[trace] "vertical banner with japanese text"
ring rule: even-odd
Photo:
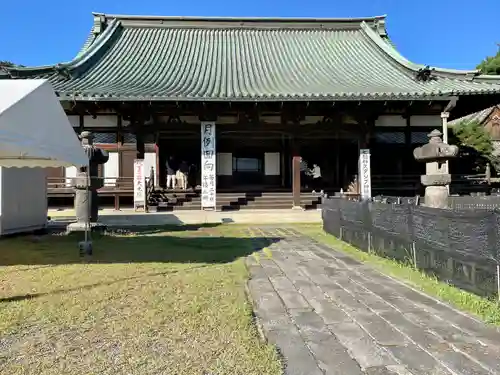
[[[371,199],[371,174],[370,153],[370,149],[360,149],[359,162],[359,177],[360,195],[363,200]]]
[[[215,122],[202,122],[201,125],[201,205],[202,209],[209,208],[216,209],[216,141]]]
[[[139,208],[146,210],[146,184],[145,165],[143,159],[134,159],[134,209],[136,210]]]

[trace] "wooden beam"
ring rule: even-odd
[[[301,165],[300,146],[295,138],[291,141],[292,154],[292,184],[293,208],[301,208]]]
[[[79,116],[79,134],[81,134],[84,130],[84,116],[85,115],[81,114]]]
[[[142,130],[139,130],[135,133],[136,137],[136,143],[137,155],[137,159],[144,159],[145,157],[145,145],[143,137],[143,133]]]

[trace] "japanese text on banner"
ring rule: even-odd
[[[201,152],[202,156],[201,161],[201,174],[202,178],[201,185],[201,198],[202,208],[215,208],[216,202],[216,165],[215,124],[211,122],[204,122],[201,126],[201,133],[202,137],[201,142]]]
[[[360,186],[360,193],[362,199],[371,199],[371,176],[370,153],[370,149],[361,149],[360,152],[359,162],[360,176],[359,180]]]
[[[144,207],[146,202],[146,188],[145,183],[144,164],[144,160],[140,159],[136,159],[134,162],[134,208],[140,207]]]

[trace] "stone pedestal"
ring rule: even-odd
[[[448,200],[449,194],[447,186],[427,186],[425,189],[425,206],[437,208],[448,208]]]
[[[87,227],[87,223],[79,221],[71,223],[67,226],[67,231],[68,233],[77,232],[85,232],[85,231]],[[96,222],[92,222],[91,224],[90,222],[90,231],[93,232],[104,232],[107,228],[104,224]]]
[[[78,222],[86,222],[87,218],[93,223],[97,222],[98,218],[98,194],[96,190],[88,190],[85,188],[75,188],[74,206],[76,218]]]
[[[67,227],[68,232],[85,231],[89,221],[91,231],[103,230],[104,226],[98,223],[98,189],[104,187],[104,181],[98,177],[98,166],[107,162],[109,157],[107,152],[98,148],[93,145],[93,136],[90,132],[84,131],[80,136],[83,147],[89,159],[89,164],[86,166],[81,166],[73,183],[75,190],[74,206],[76,217],[76,223],[72,223]]]

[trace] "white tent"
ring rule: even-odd
[[[81,165],[87,165],[88,160],[70,123],[49,82],[45,80],[0,80],[0,167],[51,167]]]
[[[79,140],[49,82],[45,80],[0,80],[0,235],[44,228],[47,222],[47,194],[46,167],[82,166],[88,164],[88,159],[80,144]]]

